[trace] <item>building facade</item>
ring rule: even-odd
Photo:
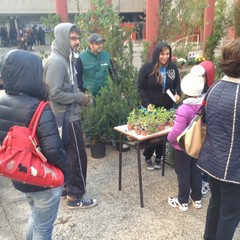
[[[0,17],[0,25],[4,25],[3,19],[9,18],[11,20],[16,22],[17,27],[28,27],[29,25],[40,24],[40,17],[45,16],[56,13],[56,0],[1,0]],[[112,6],[120,15],[124,17],[124,21],[129,22],[138,22],[142,19],[138,16],[143,16],[145,11],[145,0],[131,0],[133,1],[125,0],[112,0]],[[68,0],[68,5],[69,21],[73,21],[74,15],[78,13],[78,6],[81,13],[86,13],[90,8],[90,0]]]

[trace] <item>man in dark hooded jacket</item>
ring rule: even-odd
[[[55,40],[52,43],[52,51],[44,66],[44,75],[43,79],[49,96],[51,106],[59,126],[62,126],[62,140],[65,145],[71,164],[71,175],[69,179],[66,183],[66,191],[68,203],[68,208],[72,209],[77,208],[88,208],[97,205],[97,199],[85,198],[86,189],[87,157],[83,137],[83,133],[80,118],[81,106],[88,106],[92,104],[92,99],[87,95],[79,91],[76,76],[75,64],[76,54],[78,50],[80,42],[80,31],[74,24],[68,23],[59,23],[54,29]]]
[[[6,136],[10,128],[15,125],[28,126],[35,111],[41,100],[46,100],[47,96],[44,89],[44,85],[42,81],[42,61],[38,56],[21,50],[11,50],[1,58],[1,72],[3,84],[6,94],[0,98],[0,145]],[[25,194],[31,208],[28,222],[27,235],[26,239],[38,239],[51,240],[54,222],[56,219],[62,192],[63,186],[50,189],[31,185],[13,181],[14,187]],[[41,116],[37,129],[37,134],[42,152],[50,164],[52,164],[61,169],[64,174],[66,181],[69,176],[69,163],[66,153],[63,148],[54,116],[49,106],[46,106]]]

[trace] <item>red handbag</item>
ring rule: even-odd
[[[15,126],[11,127],[0,148],[0,174],[8,178],[28,184],[44,187],[57,187],[63,184],[64,180],[64,176],[61,170],[53,165],[49,164],[44,156],[41,151],[36,133],[37,126],[43,110],[48,103],[49,102],[41,101],[34,114],[30,123],[28,127],[20,126]]]

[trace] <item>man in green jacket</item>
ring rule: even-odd
[[[87,91],[91,92],[94,96],[98,95],[100,89],[106,85],[108,73],[112,76],[113,72],[113,66],[110,58],[110,54],[106,51],[102,49],[105,41],[105,39],[101,37],[96,33],[92,33],[88,38],[89,46],[85,51],[81,53],[76,63],[77,78],[78,84],[79,89],[84,92]]]

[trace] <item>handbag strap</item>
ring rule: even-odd
[[[28,127],[28,128],[32,130],[31,135],[31,137],[34,137],[35,135],[38,124],[39,121],[43,111],[46,105],[50,104],[49,103],[45,101],[41,101],[38,106],[37,109],[36,109],[34,114]]]

